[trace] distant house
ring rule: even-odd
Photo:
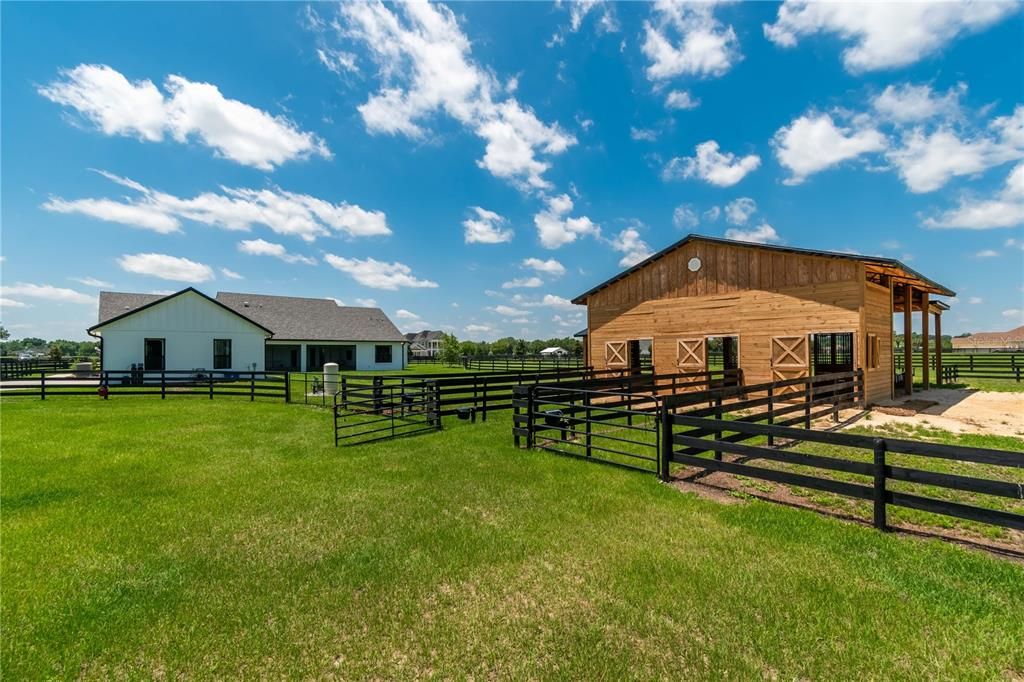
[[[542,350],[538,353],[542,356],[564,356],[570,354],[567,350],[561,347],[549,347]]]
[[[955,351],[1001,351],[1024,350],[1024,325],[1004,332],[983,332],[964,337],[953,337],[952,346]]]
[[[440,355],[444,337],[444,332],[440,331],[435,331],[425,330],[420,332],[410,333],[405,334],[405,339],[410,345],[410,352],[413,357],[435,357]]]
[[[245,371],[318,371],[327,362],[337,362],[342,370],[403,369],[405,364],[404,337],[380,309],[338,306],[334,300],[221,292],[214,299],[191,287],[169,295],[100,292],[98,323],[86,331],[100,340],[101,365],[103,370],[123,370],[140,363],[147,370],[188,370],[195,369]]]

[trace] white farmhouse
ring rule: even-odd
[[[100,292],[98,322],[87,333],[99,338],[102,370],[125,370],[140,364],[147,370],[317,371],[327,362],[336,362],[342,370],[395,370],[405,368],[405,338],[380,309],[338,306],[333,300],[220,292],[214,299],[191,287],[169,295]]]

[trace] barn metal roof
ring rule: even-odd
[[[817,250],[779,245],[761,244],[695,234],[690,234],[685,237],[629,268],[601,283],[571,300],[575,304],[585,304],[587,297],[651,264],[692,241],[699,241],[790,253],[860,261],[880,268],[900,271],[905,279],[916,280],[932,293],[947,296],[955,296],[955,292],[925,277],[896,259],[879,256],[870,256],[839,252]]]

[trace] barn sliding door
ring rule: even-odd
[[[810,376],[810,363],[809,340],[807,336],[777,336],[771,338],[771,373],[772,381],[779,381],[798,378],[805,378]],[[799,387],[790,387],[779,391],[779,393],[799,391]]]
[[[699,338],[695,339],[677,339],[677,368],[682,372],[701,372],[706,371],[706,342],[704,338]]]

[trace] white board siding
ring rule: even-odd
[[[144,359],[144,339],[149,338],[165,338],[165,370],[213,369],[213,339],[232,339],[231,371],[251,370],[254,364],[257,372],[264,369],[264,344],[268,333],[252,323],[193,292],[187,292],[111,323],[98,330],[103,340],[103,370],[126,370],[134,363],[142,363]]]

